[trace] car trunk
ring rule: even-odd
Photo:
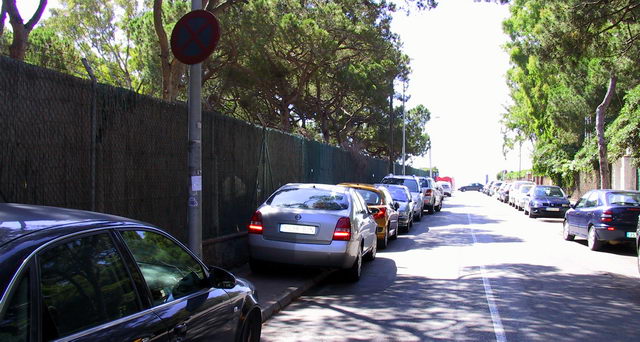
[[[261,208],[263,227],[263,237],[268,240],[302,243],[317,244],[330,244],[333,239],[333,234],[339,217],[349,217],[349,210],[334,211],[332,210],[313,210],[273,208],[267,207]]]
[[[618,206],[608,209],[612,212],[612,224],[619,226],[626,226],[631,229],[635,231],[635,228],[638,222],[638,218],[640,214],[640,207],[629,207],[625,206],[617,207]]]

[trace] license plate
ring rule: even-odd
[[[280,232],[289,233],[305,234],[312,235],[316,233],[316,227],[314,226],[301,225],[285,224],[281,224],[280,227]]]
[[[549,211],[553,211],[557,212],[561,210],[558,208],[548,208],[545,210]]]
[[[637,232],[626,232],[626,237],[629,238],[636,238],[637,236]]]

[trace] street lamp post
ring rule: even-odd
[[[402,169],[403,175],[406,175],[406,170],[405,166],[406,160],[406,146],[405,148],[406,142],[406,118],[405,103],[406,99],[405,97],[406,85],[406,81],[404,81],[403,84],[402,110],[403,129],[402,130]]]

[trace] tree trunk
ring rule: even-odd
[[[20,14],[16,5],[16,0],[3,0],[2,5],[1,15],[3,23],[2,32],[4,28],[4,19],[6,14],[8,14],[13,31],[13,40],[10,49],[10,57],[19,60],[24,60],[28,41],[28,36],[41,17],[47,4],[47,0],[40,0],[38,7],[30,20],[25,24]]]
[[[600,180],[600,185],[601,189],[607,189],[611,188],[610,179],[610,175],[607,156],[607,148],[604,133],[604,124],[606,111],[612,99],[615,89],[617,80],[617,76],[612,73],[611,75],[607,92],[603,101],[596,109],[596,132],[598,145]]]

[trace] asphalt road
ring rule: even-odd
[[[385,250],[379,250],[375,261],[365,264],[362,279],[357,283],[345,283],[335,275],[309,291],[263,325],[262,341],[586,341],[638,341],[640,332],[640,282],[634,249],[625,245],[607,246],[600,252],[591,252],[586,246],[586,241],[567,242],[561,238],[561,219],[531,219],[505,204],[476,192],[456,193],[446,200],[443,211],[423,218],[408,234],[402,235]]]

